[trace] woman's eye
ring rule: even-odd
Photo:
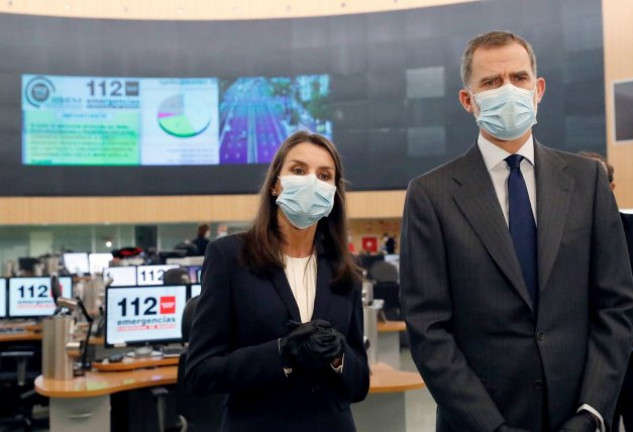
[[[330,178],[330,174],[328,173],[320,173],[318,177],[320,180],[325,181],[329,180]]]
[[[305,170],[303,168],[299,167],[296,167],[292,169],[293,174],[297,175],[301,175],[305,173]]]

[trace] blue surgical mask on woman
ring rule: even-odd
[[[296,175],[280,176],[282,190],[276,202],[289,220],[294,226],[300,229],[304,229],[316,223],[323,217],[327,217],[333,208],[336,189],[334,185],[320,180],[313,174],[306,175]]]
[[[503,140],[512,140],[520,137],[536,123],[536,109],[533,98],[535,89],[529,90],[518,88],[510,83],[499,88],[478,93],[473,95],[476,103],[480,110],[479,114],[476,118],[478,126],[497,138]]]

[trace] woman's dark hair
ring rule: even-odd
[[[251,270],[259,274],[269,273],[273,269],[279,269],[284,267],[282,252],[283,238],[277,222],[277,209],[276,198],[272,193],[288,153],[294,147],[303,143],[309,143],[325,149],[331,156],[335,165],[335,182],[336,190],[334,206],[329,216],[321,219],[317,224],[315,240],[320,242],[322,249],[334,265],[334,282],[342,287],[360,279],[360,271],[349,252],[347,244],[348,229],[347,224],[345,190],[341,160],[333,143],[321,135],[300,130],[288,137],[280,147],[268,169],[264,183],[260,191],[260,198],[258,211],[252,226],[244,236],[244,246],[242,250],[242,257]]]

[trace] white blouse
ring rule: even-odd
[[[317,269],[316,260],[316,256],[313,254],[307,257],[299,258],[291,257],[284,254],[285,266],[285,273],[299,310],[302,323],[310,321],[312,317],[316,292],[316,275]]]

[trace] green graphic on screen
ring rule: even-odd
[[[116,112],[109,116],[108,122],[98,118],[93,118],[87,113],[80,112],[65,116],[63,122],[57,113],[50,111],[24,111],[23,116],[24,127],[28,132],[24,138],[23,161],[28,165],[139,165],[139,159],[139,119],[138,112]]]
[[[180,138],[189,138],[200,134],[206,130],[211,122],[211,113],[205,105],[204,102],[194,95],[188,94],[176,94],[164,100],[160,105],[158,111],[158,122],[162,130],[171,135]]]

